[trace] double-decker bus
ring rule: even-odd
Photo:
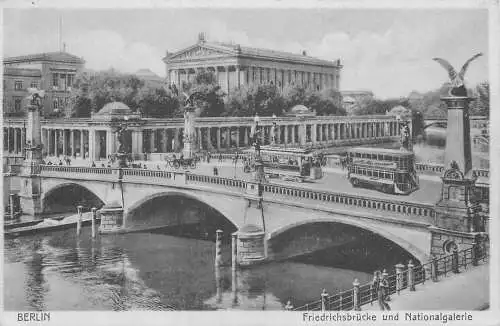
[[[415,168],[415,156],[413,152],[390,149],[357,147],[349,150],[347,159],[348,167],[348,178],[352,185],[356,187],[371,187],[387,193],[396,194],[409,194],[419,188],[419,180]]]
[[[315,155],[311,149],[289,148],[284,149],[284,148],[269,146],[261,146],[260,150],[260,154],[264,167],[264,171],[268,177],[272,177],[301,182],[306,178],[310,177],[312,168],[315,161]],[[246,152],[249,159],[244,167],[245,172],[250,172],[254,170],[253,163],[255,159],[254,154],[254,150],[247,150]]]

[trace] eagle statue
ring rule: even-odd
[[[439,63],[443,67],[447,70],[451,83],[451,87],[449,91],[449,95],[453,97],[458,96],[458,97],[467,96],[467,91],[464,84],[464,76],[467,70],[470,63],[474,60],[483,55],[482,53],[478,53],[466,61],[458,74],[452,65],[447,61],[441,58],[433,58],[433,60]]]

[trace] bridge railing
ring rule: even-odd
[[[247,183],[245,180],[225,178],[217,176],[203,175],[188,173],[186,173],[186,182],[189,183],[189,182],[206,183],[220,185],[228,187],[238,188],[242,189],[246,189]]]
[[[106,167],[85,167],[81,166],[47,165],[40,165],[40,171],[42,172],[76,173],[83,174],[98,174],[109,175],[113,174],[113,169]]]
[[[433,257],[431,261],[421,265],[413,266],[410,261],[406,269],[396,266],[396,272],[387,275],[388,287],[386,295],[399,294],[404,290],[415,291],[415,286],[430,280],[437,282],[440,278],[445,277],[452,273],[455,274],[477,265],[481,261],[486,262],[489,257],[489,251],[486,247],[476,244],[469,248],[438,257]],[[341,310],[360,310],[360,307],[374,302],[378,300],[378,294],[374,284],[371,282],[360,285],[356,285],[351,289],[339,292],[333,295],[322,294],[321,299],[298,307],[292,310],[298,311]]]
[[[422,216],[429,219],[435,216],[434,206],[425,204],[405,202],[397,202],[390,200],[379,199],[341,193],[321,191],[275,184],[264,184],[264,192],[305,199],[315,200],[352,206],[402,214]]]

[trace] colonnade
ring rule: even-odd
[[[288,85],[298,85],[308,87],[315,90],[332,89],[339,89],[340,85],[340,69],[333,67],[315,72],[309,69],[283,68],[257,66],[226,65],[222,66],[212,66],[174,69],[168,69],[169,82],[178,86],[186,83],[193,82],[195,76],[198,72],[205,71],[213,72],[217,78],[218,82],[222,89],[228,93],[233,89],[237,88],[243,85],[262,84],[273,84],[282,88]]]
[[[3,144],[4,148],[4,152],[8,152],[10,154],[17,155],[21,156],[24,155],[24,147],[26,136],[26,127],[4,127]]]
[[[295,147],[316,147],[371,143],[393,139],[400,135],[399,120],[386,118],[376,119],[351,119],[328,117],[318,117],[310,119],[302,120],[287,118],[261,118],[259,124],[261,144]],[[45,157],[71,157],[97,161],[106,159],[118,150],[117,136],[111,127],[106,125],[92,126],[91,122],[86,126],[69,126],[70,122],[66,126],[42,125],[42,152]],[[212,151],[222,151],[252,146],[250,134],[254,119],[199,118],[196,122],[195,133],[195,150]],[[182,150],[184,129],[181,121],[147,122],[139,127],[132,127],[127,132],[128,152],[139,155],[146,153],[177,153]],[[25,129],[16,126],[4,127],[4,151],[21,155],[24,147]]]

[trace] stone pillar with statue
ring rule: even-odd
[[[436,255],[450,252],[451,248],[465,249],[470,247],[475,243],[480,243],[487,240],[488,236],[480,224],[480,206],[475,195],[475,184],[477,177],[472,168],[472,160],[470,134],[469,104],[472,99],[468,95],[464,83],[464,77],[468,64],[482,54],[477,54],[466,62],[459,73],[444,59],[437,58],[433,59],[441,64],[447,70],[451,80],[451,84],[448,96],[442,97],[441,101],[445,103],[447,108],[448,122],[446,135],[445,170],[442,177],[442,187],[441,196],[435,206],[435,214],[432,232],[431,254]]]
[[[184,145],[182,153],[185,159],[189,159],[193,158],[198,147],[195,142],[196,138],[195,122],[196,114],[195,100],[202,99],[203,93],[196,92],[188,96],[186,95],[187,99],[184,106],[184,130],[183,141]]]
[[[41,199],[41,182],[39,174],[40,172],[40,165],[42,161],[42,152],[41,129],[40,113],[43,108],[44,91],[32,88],[28,89],[30,95],[28,98],[30,102],[27,107],[28,116],[27,119],[26,142],[24,146],[26,154],[25,159],[21,168],[20,179],[21,183],[20,198],[20,205],[24,214],[35,216],[41,214],[43,209]]]
[[[251,132],[251,137],[254,148],[254,158],[255,170],[253,180],[248,182],[245,197],[248,203],[244,213],[244,225],[235,233],[236,241],[236,249],[232,254],[238,256],[234,260],[240,266],[248,266],[263,262],[267,259],[267,245],[265,221],[263,205],[263,185],[266,181],[262,159],[260,153],[260,133],[263,131],[259,129],[259,117],[256,115]]]

